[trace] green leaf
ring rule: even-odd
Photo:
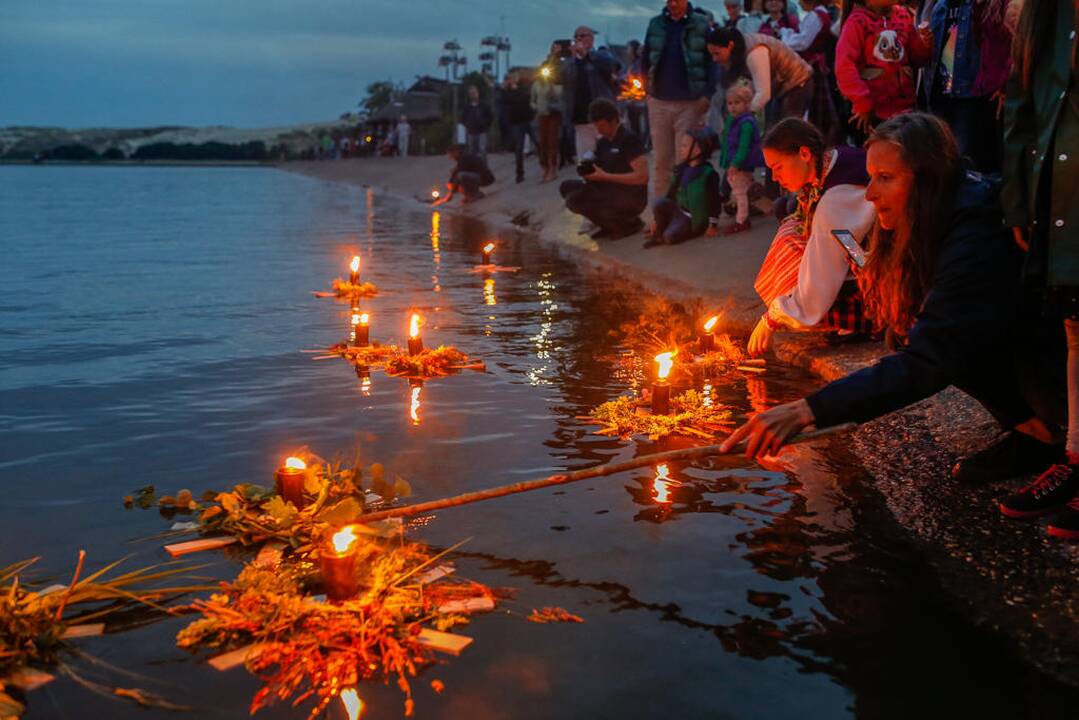
[[[263,506],[263,510],[273,518],[278,527],[286,528],[292,525],[298,513],[297,509],[289,502],[278,496],[274,496]]]
[[[317,516],[317,520],[332,525],[330,526],[338,527],[346,525],[356,521],[362,514],[362,507],[359,501],[354,498],[345,498],[339,502],[322,510]]]
[[[265,487],[255,484],[245,483],[236,486],[235,490],[241,497],[249,501],[261,501],[273,495],[274,491]]]

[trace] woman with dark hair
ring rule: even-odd
[[[765,127],[786,117],[802,117],[806,111],[813,91],[813,70],[800,56],[776,38],[754,33],[744,34],[737,29],[715,28],[707,35],[707,47],[712,59],[725,70],[721,84],[724,90],[737,81],[750,81],[755,91],[749,110],[756,112],[773,100],[775,109],[770,122],[767,118]]]
[[[775,453],[791,436],[810,425],[825,427],[851,422],[865,422],[910,405],[953,384],[982,403],[1010,433],[1007,443],[999,443],[961,463],[954,473],[960,480],[990,481],[1035,472],[1060,454],[1053,426],[1036,415],[1022,394],[1013,356],[1018,327],[1019,286],[1016,271],[1020,252],[1002,223],[994,185],[982,177],[963,171],[955,138],[940,119],[924,113],[908,113],[881,123],[867,144],[868,198],[876,210],[877,221],[871,233],[869,259],[859,279],[869,315],[890,330],[898,348],[871,366],[829,384],[804,399],[781,405],[754,416],[723,443],[726,450],[745,438],[749,457]]]
[[[787,191],[797,194],[797,211],[781,223],[754,285],[767,308],[747,343],[749,355],[757,356],[767,351],[777,330],[827,329],[864,332],[869,330],[847,252],[832,235],[832,230],[848,230],[855,241],[861,243],[872,227],[875,219],[873,206],[865,197],[868,181],[865,150],[843,146],[828,148],[819,129],[802,120],[788,117],[769,131],[762,143],[765,161],[777,182]]]
[[[1047,294],[1047,313],[1058,329],[1062,321],[1067,347],[1066,376],[1068,407],[1066,457],[1049,467],[1035,482],[1001,503],[1001,512],[1010,517],[1029,518],[1055,512],[1047,528],[1051,536],[1079,540],[1079,89],[1076,82],[1079,59],[1079,14],[1073,0],[1027,0],[1020,14],[1012,48],[1014,68],[1008,85],[1004,116],[1005,135],[1003,203],[1006,221],[1019,245],[1028,250],[1024,271],[1027,287]]]

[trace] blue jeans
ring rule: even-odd
[[[469,152],[476,154],[486,159],[488,142],[488,132],[483,132],[479,133],[467,133],[467,145]]]

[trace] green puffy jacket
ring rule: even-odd
[[[1076,49],[1076,18],[1072,0],[1038,0],[1057,3],[1057,15],[1052,36],[1037,41],[1030,86],[1024,90],[1015,70],[1009,80],[1004,114],[1005,144],[1001,200],[1007,225],[1026,229],[1032,239],[1030,263],[1039,266],[1027,271],[1037,275],[1045,271],[1045,281],[1050,287],[1079,286],[1079,89],[1072,70]]]
[[[690,91],[703,97],[707,93],[708,79],[708,68],[712,61],[706,46],[706,36],[709,28],[707,17],[689,5],[687,9],[687,22],[683,35],[682,41]],[[648,47],[648,87],[654,87],[655,71],[662,53],[670,20],[668,11],[664,9],[662,13],[650,20],[646,33],[646,43]]]

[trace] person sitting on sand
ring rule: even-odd
[[[715,236],[722,207],[719,194],[720,178],[709,160],[719,142],[715,133],[709,126],[689,131],[682,136],[679,154],[683,161],[675,167],[673,178],[665,195],[653,201],[652,205],[654,221],[649,239],[643,246],[647,248],[663,244],[677,244],[701,235]]]
[[[866,171],[866,151],[846,146],[826,148],[823,136],[817,128],[801,119],[787,118],[775,126],[766,136],[763,144],[765,161],[782,188],[797,195],[797,210],[781,223],[753,286],[767,307],[749,339],[748,353],[758,357],[770,348],[774,331],[781,330],[826,329],[865,332],[869,329],[848,254],[832,234],[832,230],[849,230],[856,242],[863,243],[875,220],[874,206],[865,198],[869,178]]]
[[[459,190],[462,194],[464,203],[470,203],[485,196],[480,188],[488,186],[494,182],[495,178],[486,161],[479,155],[467,151],[465,145],[453,145],[446,154],[455,164],[447,184],[448,192],[435,201],[432,205],[441,205],[449,202]]]
[[[1019,375],[1014,352],[1026,327],[1020,319],[1019,251],[1002,219],[995,182],[962,169],[957,142],[945,123],[932,115],[916,112],[903,114],[881,123],[867,143],[867,167],[870,178],[865,197],[875,206],[877,221],[871,234],[869,259],[859,278],[870,315],[897,338],[899,349],[868,367],[833,382],[805,398],[758,413],[722,443],[726,452],[745,439],[747,456],[774,455],[788,439],[808,426],[828,427],[850,422],[865,422],[913,404],[953,385],[975,398],[1009,431],[1005,439],[960,462],[953,474],[960,481],[988,482],[1040,471],[1064,451],[1055,441],[1060,429],[1042,417],[1058,414],[1055,408],[1040,417],[1032,408],[1033,395],[1026,392],[1043,380]]]
[[[639,232],[645,226],[639,216],[647,206],[649,174],[648,165],[641,140],[621,124],[618,109],[612,101],[598,98],[589,105],[588,115],[599,137],[596,147],[594,159],[584,159],[578,166],[578,172],[583,179],[564,181],[559,188],[570,212],[582,215],[599,228],[591,234],[593,238],[621,239]]]

